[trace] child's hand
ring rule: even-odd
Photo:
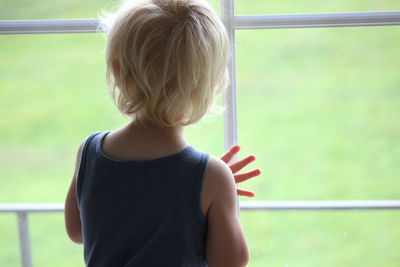
[[[234,176],[236,184],[254,177],[258,176],[261,172],[259,169],[255,169],[249,172],[241,174],[236,174],[237,172],[246,166],[250,163],[255,160],[255,156],[251,155],[233,164],[229,165],[229,166]],[[240,148],[240,147],[236,145],[236,146],[233,147],[221,157],[221,161],[222,159],[226,164],[230,164],[229,163],[234,156],[239,152]],[[254,197],[254,192],[247,190],[237,188],[237,194],[243,196]]]

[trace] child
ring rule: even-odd
[[[197,150],[187,142],[183,134],[183,127],[199,121],[212,105],[214,96],[226,87],[229,44],[225,28],[211,7],[205,2],[198,0],[151,0],[137,1],[129,0],[102,26],[107,34],[106,60],[107,66],[107,81],[114,101],[122,113],[132,121],[120,129],[93,133],[81,145],[78,151],[75,173],[65,202],[65,220],[67,232],[72,241],[84,245],[84,259],[87,266],[190,267],[200,266],[223,267],[246,266],[249,260],[249,252],[237,212],[235,180],[233,174],[254,160],[253,156],[232,165],[230,170],[227,164],[238,150],[237,146],[220,159]],[[239,182],[258,175],[258,170],[236,176]],[[238,189],[238,194],[251,195],[250,191]]]

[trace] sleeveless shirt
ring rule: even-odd
[[[209,159],[209,154],[197,150],[193,146],[189,146],[175,154],[151,160],[137,161],[113,160],[102,152],[102,139],[111,131],[100,131],[92,134],[87,138],[82,151],[82,157],[77,178],[76,193],[81,221],[84,250],[84,259],[86,266],[93,267],[208,267],[205,257],[205,249],[207,229],[207,220],[201,211],[200,196],[204,173]]]

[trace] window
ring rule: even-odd
[[[226,119],[217,116],[211,123],[203,122],[186,130],[190,141],[198,148],[219,155],[223,152],[224,128],[226,123],[226,147],[236,142],[237,135],[243,154],[255,153],[258,165],[264,174],[243,186],[256,192],[256,198],[265,207],[306,206],[319,204],[285,202],[277,203],[272,201],[369,200],[398,200],[400,148],[398,144],[400,91],[398,73],[400,30],[400,12],[355,13],[324,16],[324,12],[394,11],[400,8],[396,1],[338,1],[324,5],[309,1],[261,1],[237,0],[233,11],[233,0],[211,1],[216,10],[225,9],[221,14],[227,25],[241,29],[230,32],[236,48],[236,70],[233,74],[234,82],[226,98],[232,108]],[[112,104],[106,92],[104,82],[103,39],[93,34],[0,35],[1,62],[0,67],[0,113],[5,114],[0,122],[0,155],[2,170],[0,203],[63,202],[70,178],[79,138],[95,130],[116,128],[125,123]],[[246,209],[240,214],[251,252],[250,266],[391,266],[400,261],[396,248],[400,240],[400,234],[395,225],[400,216],[397,210],[364,211],[358,210],[272,212],[274,211],[253,212]],[[39,266],[53,266],[61,260],[72,267],[82,264],[82,249],[70,243],[65,237],[62,214],[29,214],[33,262]],[[0,4],[0,19],[69,19],[96,18],[98,9],[116,2],[105,1],[54,1],[35,7],[25,0],[26,5],[22,8],[22,2],[4,1]],[[8,236],[0,254],[0,265],[18,266],[21,253],[25,266],[29,266],[29,252],[24,248],[20,251],[11,215],[0,214],[1,236]],[[328,25],[350,26],[368,22],[388,27],[319,27]],[[255,202],[241,197],[241,207],[256,206]],[[399,201],[393,201],[380,206],[400,208]],[[4,30],[8,24],[0,20],[0,30]],[[375,203],[352,203],[361,207]],[[234,21],[225,20],[235,14]],[[344,203],[332,203],[336,208]],[[204,141],[204,133],[211,137]],[[316,13],[309,16],[301,13]]]

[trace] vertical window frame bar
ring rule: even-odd
[[[228,87],[224,94],[224,104],[226,108],[226,111],[224,115],[224,149],[226,150],[233,146],[237,144],[238,137],[237,134],[237,111],[236,88],[236,64],[235,41],[235,30],[233,26],[234,14],[234,0],[221,0],[221,18],[225,26],[230,40],[231,54],[230,60],[228,65],[230,82]]]
[[[230,80],[228,88],[224,91],[224,105],[226,109],[224,116],[224,150],[226,151],[233,146],[237,144],[238,140],[237,127],[237,107],[236,84],[236,64],[235,41],[235,29],[233,24],[234,16],[234,0],[221,0],[220,4],[221,8],[221,18],[225,26],[230,42],[230,46],[231,52],[230,59],[228,64],[229,74],[229,80]],[[236,199],[237,203],[237,213],[240,217],[240,205],[239,198],[237,195]],[[237,160],[236,154],[231,162],[236,162]],[[236,183],[236,189],[238,186]]]

